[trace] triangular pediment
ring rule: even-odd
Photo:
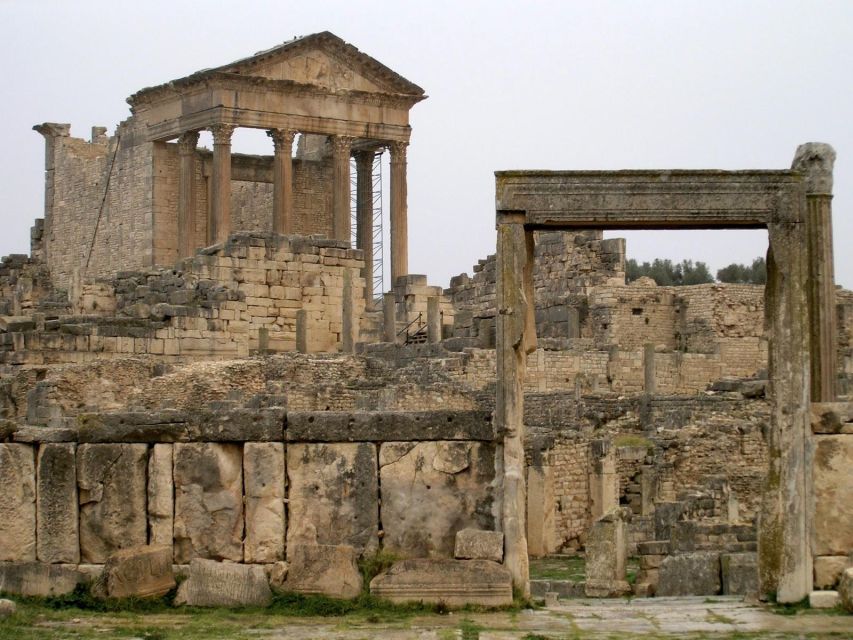
[[[399,93],[411,95],[424,95],[422,89],[328,31],[292,40],[279,46],[218,68],[214,71],[278,80],[285,80],[318,86],[331,91],[345,90],[383,93]]]

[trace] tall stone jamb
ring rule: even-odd
[[[75,453],[76,444],[68,443],[42,444],[39,449],[36,466],[37,470],[37,560],[46,563],[60,563],[77,564],[80,560],[80,551],[78,527],[78,507]]]
[[[429,343],[436,343],[441,341],[442,335],[442,320],[440,306],[440,298],[437,296],[432,296],[427,299],[427,321],[428,339]]]
[[[350,243],[351,237],[351,196],[350,173],[350,159],[351,147],[353,138],[345,136],[331,136],[333,156],[334,175],[333,182],[333,239]]]
[[[373,170],[375,151],[359,151],[354,154],[356,162],[356,190],[357,248],[363,251],[364,264],[361,274],[365,282],[364,289],[364,298],[367,304],[371,304],[373,300]]]
[[[383,330],[385,342],[394,343],[396,340],[396,319],[395,315],[396,311],[396,307],[395,294],[392,292],[388,292],[383,295]]]
[[[267,135],[272,139],[274,147],[273,178],[273,203],[272,226],[274,232],[282,234],[293,234],[293,180],[292,147],[296,132],[292,130],[272,129],[267,131]]]
[[[807,143],[799,146],[792,164],[793,169],[803,174],[805,178],[807,211],[806,222],[808,241],[808,304],[810,316],[811,384],[812,402],[833,402],[836,397],[837,361],[836,344],[836,315],[831,208],[835,151],[830,145],[822,143]]]
[[[768,224],[769,240],[765,294],[765,309],[769,340],[768,356],[770,381],[771,417],[767,438],[769,465],[760,507],[758,540],[760,593],[766,596],[774,594],[779,602],[798,602],[810,593],[813,581],[808,499],[812,492],[809,461],[810,435],[810,364],[809,351],[810,339],[807,300],[807,228],[800,215],[805,202],[783,202],[784,220]]]
[[[231,137],[236,126],[228,124],[218,124],[209,128],[213,135],[213,154],[212,159],[210,219],[210,239],[211,243],[225,242],[231,230]]]
[[[353,277],[351,269],[347,268],[343,272],[342,325],[341,345],[343,353],[353,353],[355,350],[355,345],[358,340],[358,332],[359,326],[352,280]]]
[[[198,131],[189,131],[181,135],[178,140],[178,147],[180,162],[178,214],[178,248],[179,258],[192,256],[195,249],[195,209],[196,205],[195,190],[196,149],[199,137]]]
[[[249,442],[244,445],[243,453],[246,533],[244,545],[245,563],[269,563],[284,560],[285,522],[285,456],[283,443],[277,442],[262,443],[256,442]]]
[[[656,391],[656,363],[655,359],[656,355],[655,346],[653,343],[645,343],[643,351],[644,381],[644,392],[649,395],[654,395]]]
[[[166,545],[171,548],[173,541],[174,513],[173,451],[174,445],[165,443],[157,443],[151,447],[148,460],[148,519],[149,541],[150,545]]]
[[[524,216],[520,214],[497,214],[497,320],[496,343],[497,366],[496,415],[497,432],[503,435],[504,454],[502,524],[505,540],[504,563],[512,575],[513,583],[525,597],[529,596],[529,569],[525,519],[526,505],[523,405],[523,384],[526,356],[535,350],[535,325],[532,274],[533,256],[533,233],[524,229]]]
[[[0,443],[0,519],[0,561],[35,561],[36,533],[36,481],[33,446],[29,445],[13,443],[6,444]]]
[[[407,142],[395,142],[390,144],[390,175],[391,179],[390,190],[391,205],[390,220],[391,268],[391,286],[395,286],[397,278],[408,273],[407,198]]]

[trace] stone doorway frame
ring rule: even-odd
[[[496,171],[497,281],[497,378],[495,420],[503,445],[503,484],[501,523],[505,538],[505,563],[518,590],[529,596],[529,573],[526,525],[523,382],[526,358],[536,347],[533,287],[534,230],[619,229],[767,229],[768,236],[765,326],[768,335],[771,418],[767,437],[769,466],[763,489],[759,520],[759,587],[762,595],[783,602],[796,602],[809,595],[813,581],[810,520],[813,509],[811,468],[810,401],[834,399],[835,369],[834,288],[832,264],[831,209],[833,150],[828,144],[810,143],[799,146],[791,170]]]

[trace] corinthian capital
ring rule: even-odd
[[[273,142],[275,153],[286,152],[291,152],[293,142],[297,133],[295,130],[285,129],[271,129],[266,132]]]
[[[349,157],[353,140],[353,137],[345,136],[331,136],[331,140],[334,156],[338,157],[340,156]]]
[[[231,145],[231,137],[236,127],[235,125],[227,124],[218,124],[210,126],[209,129],[213,136],[214,145]]]
[[[408,142],[396,141],[389,143],[388,147],[390,151],[390,162],[394,164],[401,163],[406,163]]]
[[[198,143],[199,135],[199,131],[188,131],[181,134],[177,141],[180,155],[190,154],[194,153]]]
[[[817,195],[831,195],[833,186],[833,171],[836,154],[831,145],[823,143],[811,142],[800,145],[797,150],[791,168],[800,172],[806,177],[806,193]]]

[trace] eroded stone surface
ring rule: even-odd
[[[43,597],[68,594],[73,591],[77,585],[84,580],[84,575],[74,566],[33,562],[16,563],[12,562],[0,562],[0,592],[4,592],[18,595]]]
[[[838,586],[839,600],[842,607],[848,612],[853,613],[853,568],[847,568],[841,575]]]
[[[588,597],[617,597],[631,592],[631,588],[626,579],[626,566],[627,548],[626,529],[621,510],[617,509],[603,516],[592,525],[586,544],[586,579],[585,592]]]
[[[176,444],[174,451],[175,514],[174,528],[175,562],[186,563],[197,557],[221,560],[242,561],[243,509],[242,468],[242,452],[239,445],[229,444]]]
[[[245,443],[243,454],[246,513],[245,562],[250,563],[268,563],[284,560],[285,523],[284,499],[285,486],[285,468],[284,447],[282,443]]]
[[[45,444],[39,448],[37,463],[37,557],[41,562],[78,564],[80,557],[78,526],[78,509],[75,452],[75,444]]]
[[[512,603],[512,580],[510,572],[499,564],[484,560],[424,559],[411,559],[396,563],[387,571],[377,576],[371,581],[370,590],[373,595],[396,602],[409,602],[442,603],[454,607],[468,604],[486,606],[502,606]]]
[[[361,592],[363,580],[356,563],[357,553],[353,547],[346,545],[316,545],[295,543],[288,545],[288,559],[287,576],[282,585],[283,590],[309,594],[320,594],[332,597],[346,599],[355,598]]]
[[[841,575],[846,568],[853,567],[853,557],[849,556],[819,556],[814,558],[814,585],[816,589],[832,589],[837,585]]]
[[[172,548],[166,545],[154,546],[143,545],[124,549],[111,555],[104,567],[105,586],[107,595],[114,598],[163,596],[176,585],[172,564]]]
[[[212,607],[266,606],[271,602],[272,596],[264,569],[257,565],[245,565],[197,558],[191,561],[187,579],[181,583],[175,601],[177,605],[185,604],[191,606]]]
[[[659,571],[659,579],[656,594],[660,596],[717,595],[721,589],[720,566],[720,554],[711,552],[694,552],[666,557],[661,564]]]
[[[501,562],[503,558],[503,533],[495,531],[484,531],[473,529],[464,529],[457,532],[456,537],[454,557],[458,559],[474,559],[491,560],[497,562]]]
[[[336,444],[312,443],[308,444],[289,444],[287,448],[287,469],[289,488],[288,510],[290,522],[287,544],[350,545],[360,551],[374,549],[378,544],[378,495],[375,445],[367,443],[346,443]]]
[[[150,448],[148,463],[148,523],[150,536],[149,543],[153,545],[167,545],[171,547],[173,543],[174,511],[173,452],[173,444],[155,444]]]
[[[809,594],[809,606],[814,609],[830,609],[836,607],[839,603],[839,595],[837,591],[827,591],[814,591]]]
[[[486,443],[454,442],[436,442],[408,443],[393,442],[381,445],[379,456],[382,512],[381,517],[385,535],[383,543],[387,549],[415,557],[452,557],[454,550],[456,532],[466,528],[489,530],[494,528],[493,482],[495,478],[495,450],[493,445]]]
[[[33,447],[21,444],[0,444],[0,561],[35,561],[36,495],[35,468]]]
[[[8,617],[12,615],[16,612],[17,606],[15,602],[7,599],[0,599],[0,618]]]
[[[758,586],[757,553],[734,553],[732,554],[722,554],[720,558],[722,583],[722,594],[727,595],[742,595],[757,594]]]
[[[814,510],[813,524],[814,530],[814,555],[845,555],[853,549],[853,473],[853,435],[814,436],[815,446],[813,474]]]
[[[143,545],[147,542],[146,489],[147,446],[143,444],[82,444],[77,449],[77,478],[79,503],[81,560],[86,563],[104,563],[113,552],[123,548]]]

